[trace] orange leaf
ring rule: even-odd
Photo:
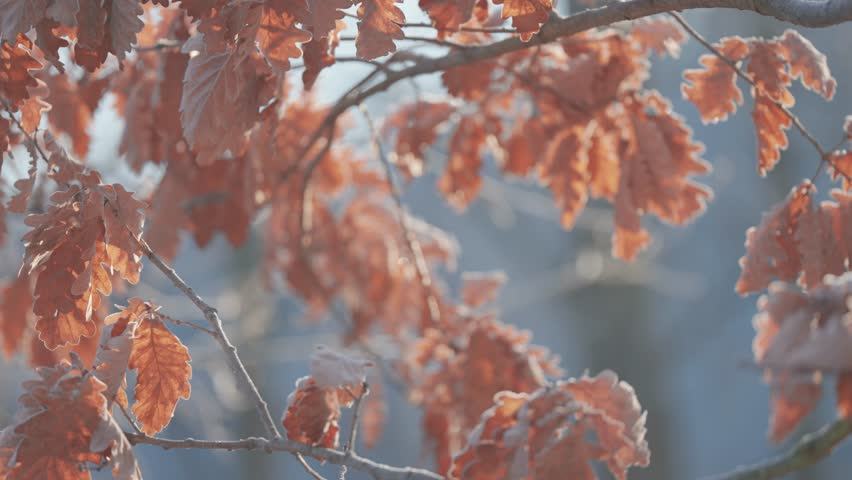
[[[235,154],[243,150],[246,140],[245,133],[257,120],[259,107],[266,103],[268,93],[264,87],[268,78],[263,73],[262,63],[254,57],[243,58],[231,50],[210,53],[204,45],[204,35],[195,35],[184,46],[184,52],[197,52],[190,58],[184,78],[183,94],[180,105],[181,119],[186,139],[192,148],[198,151],[200,162],[210,164],[222,153],[228,150]]]
[[[288,398],[288,406],[282,419],[282,425],[286,430],[287,438],[311,445],[317,445],[328,448],[336,448],[338,444],[341,397],[344,398],[343,407],[349,403],[344,395],[348,395],[345,391],[341,396],[337,390],[321,388],[311,377],[302,377],[296,383],[296,389]]]
[[[737,76],[733,68],[713,53],[700,56],[699,61],[705,69],[698,69],[686,70],[683,74],[684,82],[681,87],[682,95],[697,107],[701,115],[702,123],[713,123],[726,120],[743,102],[742,92],[736,84]],[[750,48],[748,43],[740,37],[726,37],[714,46],[727,58],[732,61],[739,61],[748,55]]]
[[[536,31],[537,33],[542,23],[546,22],[553,7],[551,0],[494,0],[494,3],[498,5],[502,4],[502,18],[505,19],[511,18],[513,25],[520,35],[521,39],[525,41],[529,40]]]
[[[45,11],[49,2],[46,0],[0,0],[0,40],[11,41],[15,39],[18,34],[25,34],[45,16]]]
[[[801,78],[802,84],[807,88],[822,95],[827,101],[833,98],[836,86],[836,81],[831,75],[825,55],[818,51],[812,43],[795,30],[787,29],[779,41],[783,48],[782,52],[789,66],[792,78]]]
[[[304,0],[272,0],[264,3],[257,38],[260,48],[265,57],[273,66],[278,74],[281,75],[290,69],[290,58],[301,58],[302,52],[297,44],[311,41],[311,34],[296,26],[297,22],[304,23],[307,15],[307,7]]]
[[[17,352],[21,350],[24,335],[30,325],[30,319],[32,315],[32,300],[30,279],[27,275],[23,274],[18,276],[12,281],[2,287],[2,303],[0,303],[0,333],[2,333],[4,355],[8,359]]]
[[[476,308],[492,301],[496,298],[497,294],[507,280],[507,275],[502,271],[494,271],[490,272],[462,272],[462,285],[461,295],[463,303],[469,307]]]
[[[8,480],[22,480],[52,478],[89,480],[90,476],[89,470],[78,467],[83,462],[99,463],[102,455],[91,451],[90,444],[93,435],[101,423],[106,401],[101,393],[105,386],[95,378],[67,375],[60,377],[68,367],[61,367],[39,371],[43,379],[25,383],[26,393],[19,399],[24,407],[34,411],[33,415],[23,421],[15,427],[15,432],[22,437],[15,454],[15,465],[7,476]]]
[[[402,0],[362,0],[358,13],[359,20],[358,25],[358,35],[356,41],[356,51],[358,56],[365,59],[374,59],[397,51],[393,40],[402,40],[405,36],[399,25],[405,23],[405,17],[402,11],[395,5]]]
[[[659,57],[667,54],[676,59],[680,55],[681,46],[687,39],[686,34],[683,30],[674,20],[664,17],[652,17],[639,20],[632,23],[631,39],[641,51],[647,52],[654,51]]]
[[[780,158],[780,151],[786,149],[788,145],[788,140],[784,130],[789,129],[793,121],[772,100],[761,94],[755,97],[755,105],[752,115],[757,135],[758,151],[758,171],[763,176],[776,165]]]
[[[157,315],[145,315],[139,320],[133,340],[133,346],[129,361],[129,368],[138,370],[132,411],[140,423],[143,431],[147,434],[152,435],[160,431],[168,425],[180,398],[189,399],[191,389],[189,381],[192,371],[189,363],[191,359],[187,349]]]
[[[433,26],[440,30],[457,31],[460,26],[468,21],[472,16],[476,0],[419,0],[419,7],[429,15]]]
[[[852,414],[852,374],[846,373],[838,376],[836,388],[837,404],[838,415],[843,418],[849,418]]]
[[[742,295],[761,290],[767,287],[773,278],[790,281],[796,279],[801,268],[801,257],[794,239],[799,227],[800,217],[811,208],[810,183],[808,182],[793,188],[785,201],[773,207],[771,211],[764,214],[759,226],[749,228],[746,233],[746,253],[739,261],[742,271],[736,285],[736,292]]]
[[[553,194],[558,208],[562,211],[561,223],[567,229],[573,228],[577,218],[585,206],[588,199],[588,167],[587,144],[588,140],[583,128],[566,128],[557,134],[550,141],[539,166],[539,177],[542,185],[546,186]]]
[[[344,11],[353,5],[353,0],[309,0],[308,17],[307,25],[313,34],[315,39],[329,37],[332,32],[340,28],[338,24],[345,16]]]
[[[482,163],[481,152],[486,140],[487,132],[480,116],[475,115],[463,117],[450,141],[450,151],[445,172],[439,179],[438,188],[445,196],[450,204],[458,210],[464,210],[479,192],[482,181],[479,171]]]

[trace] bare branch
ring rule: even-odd
[[[259,417],[268,435],[275,438],[279,438],[280,434],[269,410],[267,403],[262,397],[238,355],[236,347],[231,343],[224,331],[221,320],[216,309],[208,304],[188,285],[181,279],[179,275],[158,256],[144,240],[140,239],[139,243],[144,253],[154,266],[162,272],[188,298],[198,307],[211,326],[213,335],[225,353],[228,365],[244,385],[253,399]]]
[[[126,436],[133,445],[144,444],[157,446],[167,450],[176,449],[191,449],[224,450],[230,451],[243,450],[281,451],[314,457],[335,465],[345,465],[351,469],[368,473],[376,480],[446,480],[442,476],[426,470],[408,467],[402,468],[389,466],[361,457],[355,453],[351,452],[347,454],[341,451],[308,445],[283,438],[271,439],[254,437],[233,441],[211,441],[190,439],[180,440],[156,438],[128,432],[124,432]]]
[[[814,464],[831,453],[835,447],[852,433],[852,422],[848,419],[840,419],[810,434],[806,435],[788,452],[778,457],[761,464],[739,468],[731,472],[706,479],[704,480],[767,480],[777,478],[803,469]]]

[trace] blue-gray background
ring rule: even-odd
[[[656,244],[634,264],[626,265],[609,259],[610,210],[605,204],[591,204],[573,232],[562,231],[549,195],[532,184],[500,180],[490,160],[485,168],[486,184],[483,194],[464,215],[456,215],[435,193],[435,174],[443,160],[433,152],[430,173],[408,185],[404,199],[412,212],[456,235],[462,248],[458,271],[504,269],[510,279],[499,301],[505,321],[534,332],[533,341],[561,355],[568,376],[610,368],[635,387],[647,414],[652,467],[631,472],[632,479],[696,479],[770,457],[785,448],[767,442],[768,394],[757,370],[749,367],[755,297],[741,298],[733,292],[746,229],[760,221],[760,213],[782,199],[794,184],[813,173],[818,160],[813,148],[796,132],[790,131],[791,144],[777,168],[765,179],[756,174],[755,139],[748,102],[733,119],[719,125],[701,126],[695,108],[680,99],[680,72],[696,66],[702,47],[690,40],[679,58],[655,61],[650,85],[670,97],[707,147],[706,157],[715,171],[703,180],[716,191],[706,213],[689,226],[678,228],[648,222]],[[221,237],[202,252],[187,237],[174,265],[185,279],[220,309],[234,340],[276,416],[280,415],[295,380],[305,374],[312,345],[338,343],[335,324],[307,325],[301,322],[300,306],[287,293],[265,291],[258,273],[262,242],[257,224],[248,245],[234,252]],[[165,436],[222,439],[258,434],[260,429],[250,404],[222,360],[221,352],[207,337],[180,330],[193,356],[193,398],[181,403]],[[282,454],[164,451],[142,445],[137,450],[146,479],[308,478],[292,457]],[[796,87],[796,112],[824,145],[835,144],[844,115],[852,113],[852,68],[848,50],[852,42],[852,24],[824,30],[801,30],[826,56],[840,87],[832,104]],[[375,449],[361,452],[374,459],[396,465],[431,466],[419,433],[420,413],[389,388],[390,411],[384,435]],[[685,16],[713,42],[723,35],[770,36],[780,34],[787,26],[772,19],[733,11],[700,11]],[[116,162],[120,129],[108,107],[100,109],[93,127],[95,140],[89,160],[117,180],[149,186],[160,172],[151,170],[138,180]],[[136,294],[158,300],[173,317],[200,321],[199,314],[157,271],[147,266]],[[0,426],[14,411],[20,381],[26,374],[19,360],[0,364]],[[847,445],[819,465],[790,478],[813,479],[845,479],[852,464],[852,450]],[[365,70],[345,63],[323,73],[319,87],[322,99],[332,100]],[[413,99],[412,89],[404,84],[370,100],[369,106],[375,117]],[[0,258],[5,277],[12,276],[20,264],[21,246],[12,239]],[[831,393],[797,435],[814,429],[833,418]],[[437,75],[421,79],[424,91],[438,91]],[[364,130],[351,132],[354,141],[367,145]],[[18,239],[24,228],[15,224],[9,234]],[[336,469],[319,467],[330,478],[336,478]],[[350,471],[349,479],[368,478]]]

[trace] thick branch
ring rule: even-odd
[[[127,432],[125,434],[132,444],[145,444],[157,446],[167,450],[174,449],[212,449],[233,451],[238,450],[282,451],[314,457],[336,465],[344,465],[351,469],[369,473],[375,480],[444,480],[442,476],[426,470],[408,467],[402,468],[388,466],[362,457],[351,451],[347,453],[337,450],[315,447],[283,438],[270,439],[255,437],[233,441],[210,441],[190,439],[179,440],[155,438]]]
[[[739,468],[732,472],[714,477],[707,480],[768,480],[778,478],[797,471],[814,464],[831,453],[833,449],[852,433],[852,423],[847,419],[841,419],[825,426],[816,432],[806,435],[788,452],[778,457],[761,464]]]

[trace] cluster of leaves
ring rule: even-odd
[[[166,325],[175,322],[152,303],[134,298],[112,315],[101,298],[139,281],[144,254],[173,259],[183,230],[203,248],[220,232],[236,247],[245,243],[254,220],[264,211],[265,269],[271,286],[281,279],[317,319],[342,304],[348,321],[344,342],[361,345],[378,332],[405,354],[395,370],[412,403],[423,409],[423,427],[440,473],[456,478],[507,479],[595,478],[590,462],[601,461],[622,480],[629,467],[649,464],[643,413],[632,389],[612,372],[561,381],[557,357],[530,342],[530,335],[500,322],[490,308],[506,278],[498,272],[461,274],[462,288],[457,297],[431,271],[454,269],[459,248],[452,236],[410,215],[402,206],[388,166],[385,179],[370,157],[344,143],[351,95],[394,66],[435,60],[396,46],[406,41],[405,18],[397,0],[0,0],[0,154],[22,144],[32,160],[0,213],[27,214],[24,259],[18,276],[3,286],[0,321],[5,355],[25,351],[33,365],[44,365],[40,380],[25,383],[18,417],[0,435],[0,478],[90,478],[83,465],[110,466],[118,479],[141,477],[127,440],[111,413],[129,406],[125,374],[136,371],[131,411],[145,435],[155,435],[168,425],[179,400],[190,398],[190,353]],[[699,215],[713,194],[694,177],[711,172],[691,131],[661,92],[645,89],[652,54],[677,56],[686,33],[672,19],[652,18],[621,27],[604,28],[442,70],[446,97],[418,97],[386,116],[380,131],[392,147],[387,157],[376,134],[377,155],[411,181],[431,168],[430,151],[447,150],[436,186],[450,205],[462,211],[479,195],[484,160],[492,157],[506,176],[533,177],[551,192],[569,229],[591,198],[611,202],[614,211],[613,256],[632,261],[652,241],[642,216],[681,226]],[[773,439],[784,438],[812,408],[821,390],[821,373],[849,369],[846,276],[852,257],[852,196],[834,190],[834,201],[813,205],[814,186],[805,181],[748,233],[739,294],[762,291],[776,279],[801,285],[771,286],[756,321],[755,357],[773,386]],[[775,39],[724,37],[699,59],[703,68],[685,72],[682,92],[708,123],[725,120],[744,102],[737,77],[751,85],[759,172],[771,171],[789,143],[785,131],[794,126],[792,80],[830,100],[836,87],[823,55],[791,29]],[[368,362],[321,349],[289,398],[281,421],[289,440],[337,449],[342,409],[357,405],[367,393]],[[508,33],[527,42],[553,14],[550,0],[419,0],[443,47],[470,53]],[[119,151],[134,172],[158,165],[164,176],[138,199],[119,184],[104,183],[100,174],[71,159],[57,143],[65,140],[76,157],[87,156],[93,115],[107,97],[125,121]],[[334,65],[347,15],[357,19],[356,62],[388,58],[337,104],[323,105],[309,92],[323,70]],[[361,419],[368,443],[380,435],[383,412],[379,378],[373,374]],[[820,158],[849,189],[852,153],[834,148]],[[838,409],[848,416],[850,383],[845,372],[838,381]],[[301,86],[291,78],[301,57]],[[845,124],[845,141],[852,139],[852,117]]]

